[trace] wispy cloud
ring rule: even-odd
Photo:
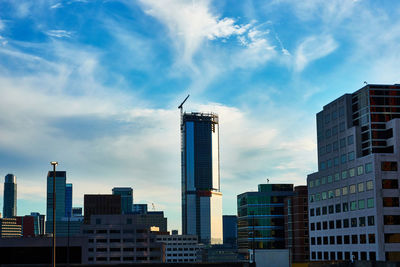
[[[64,30],[49,30],[45,32],[48,36],[52,37],[61,38],[71,38],[72,34],[72,32]]]
[[[301,71],[311,62],[318,59],[326,56],[333,52],[338,46],[338,43],[334,40],[332,36],[328,35],[320,35],[314,36],[316,35],[305,38],[305,40],[301,42],[296,51],[295,56],[295,71]]]
[[[50,9],[54,9],[61,8],[63,7],[62,3],[59,2],[59,3],[54,4],[50,6]]]

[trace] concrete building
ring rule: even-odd
[[[286,248],[290,250],[290,254],[291,262],[297,263],[298,262],[309,262],[309,246],[308,203],[308,195],[307,186],[295,186],[294,189],[294,195],[289,197],[285,198],[284,203],[284,215],[285,227],[285,244]]]
[[[293,184],[259,184],[257,192],[246,192],[237,196],[238,218],[238,245],[239,253],[251,256],[249,252],[255,249],[285,249],[284,218],[284,198],[293,195]]]
[[[84,223],[89,223],[91,215],[100,215],[121,214],[121,196],[119,195],[97,194],[99,195],[84,195]]]
[[[165,252],[163,244],[156,242],[156,235],[150,231],[151,224],[147,224],[142,215],[128,214],[130,215],[91,215],[89,222],[82,227],[82,234],[87,238],[88,246],[84,254],[82,261],[87,264],[101,264],[142,263],[165,262],[164,254]]]
[[[227,246],[236,247],[237,247],[237,216],[235,215],[223,215],[223,244]]]
[[[16,176],[12,174],[7,174],[5,178],[3,199],[3,217],[6,218],[11,218],[16,216],[17,214],[17,189]]]
[[[195,235],[157,235],[156,241],[165,244],[165,262],[169,263],[197,262],[197,253],[199,249],[198,237]]]
[[[19,224],[17,224],[17,219],[15,218],[3,218],[1,219],[0,220],[0,238],[4,238],[21,237],[22,235],[22,226]]]
[[[133,189],[129,187],[114,187],[112,190],[112,194],[115,195],[120,195],[121,197],[121,213],[124,214],[128,214],[132,213],[133,197]]]
[[[400,261],[400,219],[398,179],[399,175],[398,165],[400,158],[400,85],[389,85],[369,84],[351,94],[346,94],[326,105],[317,115],[318,172],[308,175],[307,179],[309,199],[310,260],[348,260],[352,258],[360,260]]]
[[[183,113],[181,120],[181,135],[182,189],[182,231],[184,235],[195,235],[199,236],[199,241],[205,244],[220,244],[223,242],[222,231],[222,194],[220,191],[219,148],[219,123],[217,114],[195,113]]]

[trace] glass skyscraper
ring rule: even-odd
[[[130,187],[114,187],[112,190],[112,194],[115,195],[120,195],[121,197],[121,213],[124,214],[128,214],[132,213],[133,197],[133,189]]]
[[[56,210],[55,217],[56,221],[60,221],[65,216],[66,204],[65,206],[66,198],[66,171],[56,171],[55,187],[56,195]],[[46,224],[46,233],[52,233],[53,229],[52,225],[53,217],[53,171],[49,171],[47,177],[47,200],[46,219],[47,217]]]
[[[16,216],[17,214],[17,191],[16,176],[12,174],[7,174],[5,177],[4,190],[3,213],[3,217],[6,218],[11,218]]]
[[[71,217],[72,215],[72,208],[73,190],[73,186],[71,183],[67,183],[66,185],[65,194],[65,217]]]
[[[222,244],[222,193],[220,192],[219,149],[219,128],[218,115],[211,113],[184,113],[181,119],[181,151],[182,173],[182,231],[184,235],[197,235],[201,243],[210,244]]]

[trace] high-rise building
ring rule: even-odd
[[[90,219],[91,215],[104,215],[117,214],[121,214],[121,196],[119,195],[102,194],[94,195],[90,195],[86,194],[84,197],[84,223],[86,224],[90,223]]]
[[[184,235],[197,235],[200,242],[207,244],[221,244],[223,239],[222,234],[222,194],[220,190],[219,149],[219,124],[217,114],[195,113],[184,113],[181,119],[181,146],[182,176],[182,231]]]
[[[7,174],[5,177],[4,189],[3,214],[3,218],[11,218],[16,216],[17,214],[17,191],[16,176],[12,174]]]
[[[317,115],[318,171],[307,176],[309,202],[310,260],[346,260],[353,259],[365,260],[396,261],[400,260],[400,222],[398,168],[400,157],[400,84],[390,85],[369,84],[351,94],[346,94],[326,105]]]
[[[121,197],[121,210],[122,214],[127,214],[132,213],[133,197],[133,189],[129,187],[114,187],[112,190],[112,194],[115,195],[120,195]]]
[[[308,218],[308,195],[307,186],[295,186],[294,189],[294,195],[289,197],[285,198],[284,203],[284,207],[285,235],[285,244],[287,249],[290,249],[290,254],[291,262],[304,262],[308,261],[309,257],[309,241]]]
[[[66,171],[56,171],[55,184],[56,201],[56,205],[55,220],[59,220],[63,217],[65,217],[65,210],[66,188]],[[47,222],[53,221],[53,171],[49,171],[47,177],[47,207],[46,212]],[[47,225],[46,224],[46,229],[49,229]]]
[[[238,245],[239,253],[244,254],[248,254],[251,249],[285,249],[284,216],[284,199],[289,196],[293,196],[293,184],[258,184],[258,192],[246,192],[237,196],[238,218]]]
[[[233,247],[237,247],[237,216],[235,215],[223,215],[223,244],[225,245],[229,245]]]
[[[66,185],[65,192],[65,217],[71,217],[72,215],[72,208],[73,190],[73,186],[71,183],[67,183]]]

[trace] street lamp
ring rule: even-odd
[[[53,227],[52,246],[52,266],[55,267],[56,265],[56,235],[55,226],[56,228],[55,221],[55,216],[56,208],[55,210],[56,204],[56,193],[55,189],[56,189],[55,185],[56,181],[56,167],[58,164],[58,162],[54,161],[50,162],[50,163],[53,167]]]

